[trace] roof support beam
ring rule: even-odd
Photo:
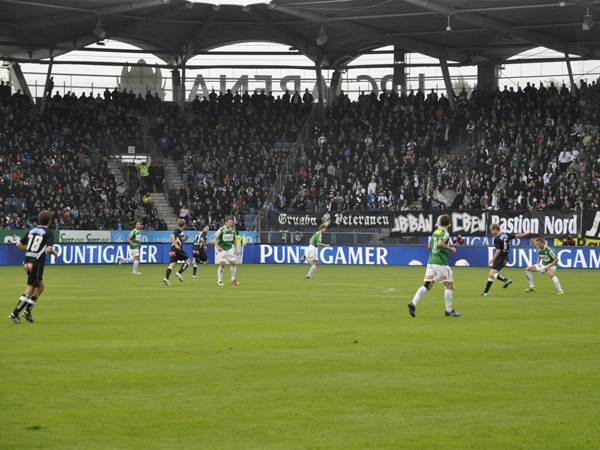
[[[118,36],[122,33],[126,34],[137,29],[141,26],[146,27],[156,21],[158,21],[186,7],[186,0],[173,0],[171,5],[143,16],[143,20],[135,19],[124,20],[109,26],[105,26],[105,30],[107,34],[107,38]],[[91,31],[83,36],[74,36],[68,41],[57,43],[50,43],[49,47],[55,48],[51,55],[48,49],[40,49],[30,53],[26,58],[33,61],[53,56],[58,56],[90,45],[98,41],[98,37]],[[11,55],[16,58],[24,57],[23,52],[16,52]]]
[[[185,0],[173,0],[172,3],[165,7],[144,15],[142,22],[138,18],[125,21],[123,21],[117,25],[105,27],[107,33],[107,37],[116,36],[123,32],[128,32],[139,29],[141,27],[147,27],[154,22],[161,20],[177,12],[186,7],[186,3]]]
[[[335,22],[330,22],[328,26],[342,29],[347,32],[349,31],[355,34],[383,44],[392,45],[403,48],[410,51],[424,54],[438,59],[445,54],[452,60],[463,62],[470,61],[471,55],[458,52],[448,51],[438,45],[432,44],[406,36],[390,36],[379,29],[350,21],[337,21]],[[303,18],[312,22],[321,24],[327,22],[328,17],[320,14],[305,11],[277,4],[275,4],[274,9],[296,17]]]
[[[143,3],[124,2],[120,4],[106,6],[95,9],[71,8],[67,8],[70,12],[26,19],[18,23],[19,31],[27,31],[35,29],[46,28],[50,26],[60,25],[86,19],[92,15],[102,16],[109,15],[117,15],[124,12],[171,3],[171,0],[150,0]],[[29,2],[20,2],[17,0],[12,0],[12,2],[27,5],[32,4]],[[133,16],[127,16],[127,18],[133,18]]]
[[[249,13],[257,22],[269,29],[273,29],[277,34],[286,44],[294,47],[302,54],[313,61],[318,61],[320,54],[320,50],[314,45],[309,43],[302,38],[294,34],[284,27],[273,23],[269,17],[257,9],[251,7]]]
[[[564,52],[564,42],[558,38],[541,32],[524,29],[516,29],[512,24],[500,20],[492,19],[482,15],[473,13],[463,13],[458,9],[433,1],[427,0],[404,0],[407,2],[438,13],[445,16],[452,16],[456,15],[456,19],[468,24],[493,30],[522,39],[559,52]],[[569,53],[580,54],[581,50],[575,45],[568,49]]]
[[[5,34],[0,31],[0,35],[12,34],[15,32],[25,32],[38,29],[44,29],[75,22],[89,19],[93,15],[99,16],[114,15],[118,17],[124,17],[118,13],[171,3],[172,0],[151,0],[144,3],[138,3],[124,2],[121,4],[102,7],[95,9],[89,9],[84,12],[80,10],[40,17],[34,17],[20,21],[17,25],[17,30],[6,30]],[[144,21],[144,17],[126,16],[127,19],[132,20]]]
[[[594,2],[591,0],[569,0],[576,4],[580,5],[587,8],[591,8],[593,6]]]
[[[452,85],[451,78],[449,72],[447,59],[442,55],[439,60],[442,72],[447,94],[447,98],[450,104],[451,110],[456,110],[456,103],[455,94]]]
[[[184,45],[182,49],[182,53],[181,62],[183,63],[187,62],[190,58],[194,56],[195,45],[194,44],[197,40],[201,40],[203,37],[209,30],[213,22],[217,16],[219,9],[215,8],[210,8],[210,13],[209,11],[208,17],[203,24],[194,31],[189,37],[187,41]],[[177,60],[178,56],[174,54],[169,61],[169,64],[175,64]]]
[[[570,59],[569,54],[565,52],[565,60],[568,72],[570,82],[571,86],[571,91],[575,96],[577,92],[577,86],[576,86],[574,78]]]
[[[51,57],[49,63],[44,88],[43,95],[40,112],[43,114],[47,101],[48,97],[52,97],[52,93],[50,89],[50,82],[52,71],[54,59],[54,57]]]

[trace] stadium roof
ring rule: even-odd
[[[167,63],[175,64],[201,53],[226,45],[243,42],[262,41],[286,44],[328,68],[342,67],[361,54],[379,48],[392,45],[407,52],[415,52],[464,64],[498,64],[523,51],[540,46],[588,59],[600,59],[600,24],[593,26],[594,13],[600,19],[600,1],[576,0],[275,0],[268,3],[238,6],[223,4],[219,6],[182,0],[0,0],[0,56],[6,60],[30,62],[64,54],[88,46],[103,38],[128,43],[155,54]]]

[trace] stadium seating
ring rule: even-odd
[[[292,173],[283,183],[284,204],[277,204],[277,209],[309,211],[367,209],[433,208],[474,209],[597,209],[599,204],[600,144],[598,110],[600,95],[598,84],[581,82],[575,94],[563,87],[529,85],[523,88],[459,94],[455,111],[446,103],[418,92],[403,96],[361,95],[355,102],[342,95],[334,101],[323,124],[315,128],[313,136],[299,148]],[[163,102],[161,108],[146,108],[110,97],[100,102],[90,97],[58,94],[50,98],[44,114],[36,114],[27,97],[18,94],[0,100],[0,119],[4,125],[0,138],[0,195],[4,212],[1,225],[25,227],[42,207],[55,211],[54,227],[79,229],[112,228],[142,219],[146,228],[157,227],[156,211],[141,212],[141,191],[130,188],[118,193],[113,176],[106,166],[107,136],[136,135],[143,131],[137,115],[147,113],[149,130],[166,156],[174,159],[188,183],[167,193],[171,206],[178,211],[184,203],[189,207],[192,220],[218,228],[226,215],[234,214],[239,228],[252,229],[255,225],[257,211],[261,209],[310,111],[287,108],[282,104],[242,105],[238,108],[213,108],[207,103],[192,117],[187,117],[173,104]],[[308,200],[307,204],[298,203],[300,196]],[[9,211],[13,200],[17,211]],[[453,141],[460,136],[463,145]]]

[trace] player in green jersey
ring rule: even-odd
[[[546,240],[540,237],[535,239],[536,245],[536,251],[538,254],[538,259],[535,265],[528,266],[525,270],[526,275],[529,282],[529,288],[524,291],[528,293],[536,291],[533,277],[533,272],[544,273],[548,273],[557,289],[559,295],[565,294],[556,275],[556,266],[559,260],[558,256],[554,249],[546,245]]]
[[[318,259],[318,247],[330,247],[330,245],[322,243],[322,237],[327,228],[328,225],[322,224],[317,232],[311,237],[309,245],[305,252],[304,259],[310,263],[311,263],[311,267],[306,277],[308,279],[313,279],[314,272],[315,272],[319,264]]]
[[[445,314],[447,316],[456,317],[461,316],[459,312],[454,311],[452,306],[454,285],[453,282],[453,274],[447,260],[448,252],[456,253],[456,248],[451,245],[449,230],[451,223],[450,215],[441,215],[438,220],[438,227],[433,233],[429,240],[428,247],[431,251],[428,262],[423,286],[418,289],[413,299],[408,305],[409,312],[412,317],[416,317],[416,307],[419,302],[427,291],[430,290],[434,282],[443,282],[445,286],[445,291],[444,296],[446,309]]]
[[[237,231],[233,225],[233,221],[232,217],[228,216],[225,219],[225,225],[218,230],[215,234],[212,243],[214,243],[218,252],[217,259],[220,264],[218,271],[218,285],[223,286],[222,278],[225,264],[228,260],[230,264],[231,283],[235,285],[240,285],[236,277],[236,255],[238,254],[237,239],[236,240]]]
[[[135,221],[135,227],[128,236],[127,241],[129,244],[129,248],[131,257],[127,258],[123,258],[119,261],[119,265],[125,263],[129,263],[133,262],[133,275],[140,275],[143,273],[138,272],[138,268],[140,261],[141,232],[141,221]]]

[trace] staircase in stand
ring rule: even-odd
[[[163,194],[156,194],[153,201],[159,217],[163,219],[166,223],[169,230],[173,230],[177,227],[177,223],[178,215],[169,204],[168,200],[164,198]]]
[[[165,184],[168,188],[163,195],[155,196],[161,198],[154,201],[155,204],[160,217],[164,219],[170,231],[177,227],[178,212],[169,206],[169,190],[172,188],[178,190],[185,184],[181,174],[171,156],[166,158],[163,158],[161,164],[164,169],[165,177]]]
[[[171,157],[163,158],[162,165],[165,172],[165,179],[169,187],[178,190],[185,184],[182,176],[180,172],[177,168],[175,161]],[[168,197],[168,191],[166,194]]]
[[[118,160],[114,158],[108,158],[107,160],[107,164],[110,170],[114,176],[115,178],[116,185],[119,185],[121,183],[126,181],[123,172],[121,171],[120,164]]]

